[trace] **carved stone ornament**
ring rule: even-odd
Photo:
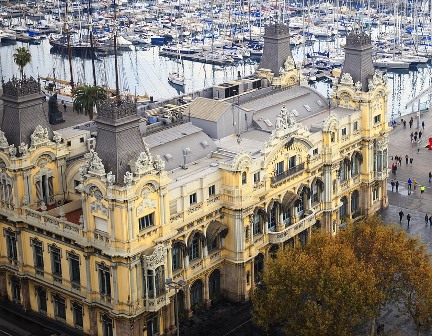
[[[297,111],[296,110],[292,110],[288,112],[285,105],[283,105],[280,114],[277,116],[276,121],[275,128],[276,130],[287,129],[294,125],[296,123],[295,118],[299,115]]]
[[[53,140],[57,145],[61,143],[62,139],[62,137],[60,133],[56,131],[53,131]]]
[[[236,155],[232,161],[230,166],[231,170],[236,171],[242,171],[248,168],[252,165],[252,158],[250,153],[246,151],[242,151]]]
[[[22,206],[27,206],[29,203],[29,201],[27,196],[24,196],[22,199]]]
[[[106,182],[108,186],[112,186],[115,182],[115,175],[111,172],[113,171],[111,171],[107,173],[106,178]]]
[[[27,154],[28,152],[28,145],[23,142],[18,146],[18,150],[20,154],[21,153],[23,156]]]
[[[369,91],[370,91],[374,90],[375,86],[373,79],[369,79],[368,83],[368,87]]]
[[[341,80],[341,84],[349,85],[353,85],[354,84],[352,76],[348,73],[344,73],[342,76]]]
[[[291,70],[295,68],[295,63],[293,57],[289,56],[288,56],[284,64],[284,68],[286,72],[287,71]]]
[[[5,133],[4,132],[0,130],[0,146],[1,148],[5,148],[9,146],[8,142],[5,136]]]
[[[355,88],[357,92],[361,91],[362,87],[362,85],[360,81],[357,81],[355,84]]]
[[[32,147],[48,142],[49,140],[48,136],[49,136],[47,128],[44,128],[40,125],[38,125],[35,130],[31,136],[31,145]]]
[[[145,211],[147,208],[152,209],[156,209],[157,205],[157,204],[156,200],[149,198],[145,197],[143,200],[137,208],[137,215],[138,215]]]
[[[90,211],[91,213],[95,212],[99,212],[103,214],[104,216],[108,216],[108,208],[104,205],[100,199],[96,199],[95,201],[90,204]]]
[[[105,169],[101,160],[98,155],[94,150],[90,150],[90,152],[85,154],[84,156],[87,161],[86,166],[87,164],[87,172],[90,173],[98,175],[105,175]]]
[[[381,137],[379,137],[376,142],[376,149],[381,151],[387,148],[388,146],[388,138],[385,136]]]
[[[8,149],[8,153],[11,158],[15,158],[17,153],[17,148],[14,148],[16,147],[12,144],[10,145],[9,145]]]
[[[284,68],[282,67],[280,67],[279,72],[279,76],[282,76],[285,72]]]
[[[165,264],[166,257],[167,253],[165,246],[161,244],[157,244],[152,254],[148,256],[143,256],[144,262],[144,267],[146,270],[151,269],[155,269]]]
[[[3,94],[7,96],[13,96],[17,97],[36,93],[40,93],[40,83],[32,77],[27,77],[24,75],[21,80],[15,77],[6,82],[2,81],[3,90]]]
[[[127,171],[124,176],[124,183],[126,186],[130,186],[132,184],[133,180],[133,173],[132,173],[128,171]]]
[[[140,153],[138,159],[130,165],[132,172],[137,175],[141,175],[146,173],[153,169],[153,159],[147,144],[144,141],[144,151]]]
[[[372,80],[372,81],[375,86],[384,84],[384,82],[383,73],[379,70],[375,70]]]
[[[164,170],[165,166],[165,162],[161,159],[159,155],[157,155],[155,160],[154,161],[153,165],[155,170],[159,173],[160,173]]]

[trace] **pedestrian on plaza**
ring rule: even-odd
[[[406,120],[403,120],[403,128],[406,129]]]
[[[429,176],[428,174],[429,178],[429,183],[431,183],[432,179],[432,172],[429,172]]]
[[[397,180],[395,184],[396,190],[397,194],[398,193],[399,183]]]
[[[410,214],[406,214],[408,215],[406,216],[408,225],[407,226],[409,227],[411,217]]]
[[[399,156],[398,161],[399,159],[399,165],[401,165],[402,161],[402,156]]]
[[[411,166],[413,162],[413,158],[411,156],[410,161]]]
[[[395,183],[393,179],[391,182],[392,193],[393,192],[394,192]]]
[[[422,195],[425,191],[425,186],[422,185],[420,188],[420,189]]]
[[[413,141],[413,140],[414,135],[412,131],[410,135],[411,141]]]
[[[404,214],[402,210],[402,208],[399,213],[400,222],[401,224]]]
[[[64,111],[66,114],[67,110],[67,106],[64,102],[63,104]]]
[[[431,229],[432,227],[432,215],[430,216],[429,217],[429,223]]]
[[[409,158],[408,154],[407,156],[406,154],[405,157],[406,164],[408,164]]]
[[[417,179],[413,179],[413,184],[414,190],[416,190],[417,184],[418,184],[416,180]]]
[[[410,177],[407,182],[408,184],[408,189],[411,190],[412,186],[412,181]]]
[[[418,134],[419,136],[419,141],[421,139],[422,133],[420,130]]]
[[[410,130],[412,127],[413,121],[412,118],[409,122]]]
[[[422,128],[424,131],[425,127],[425,123],[426,122],[422,121]]]
[[[425,214],[425,225],[427,226],[429,222],[429,218],[427,214]]]
[[[414,141],[412,142],[416,142],[417,140],[417,134],[414,134]]]

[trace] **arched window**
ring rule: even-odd
[[[349,174],[350,162],[348,159],[345,159],[341,162],[340,167],[340,181],[344,181],[348,179],[349,178]]]
[[[242,172],[242,185],[246,184],[247,182],[247,176],[246,172]]]
[[[323,182],[319,179],[315,179],[312,184],[311,189],[311,204],[316,203],[321,201],[322,194],[323,188]]]
[[[195,232],[191,238],[191,239],[189,243],[189,261],[192,261],[202,257],[202,251],[203,237],[201,232]]]
[[[298,201],[297,199],[294,205],[295,206],[298,217],[302,218],[304,214],[304,210],[303,201],[302,199],[298,199]]]
[[[262,213],[261,211],[257,211],[253,216],[253,234],[254,236],[262,233],[262,221],[263,223]]]
[[[360,174],[361,170],[362,159],[362,155],[358,152],[356,152],[353,157],[352,159],[351,174],[353,176]]]
[[[275,231],[276,227],[277,219],[277,208],[278,204],[275,202],[274,202],[271,208],[269,213],[269,217],[268,230],[272,232]]]
[[[196,309],[197,307],[203,303],[203,283],[201,280],[197,280],[191,285],[190,292],[190,302],[192,309]]]
[[[342,219],[348,215],[348,201],[346,197],[345,196],[341,198],[341,200],[342,206],[341,206],[339,214],[340,214],[340,219]]]
[[[254,259],[254,280],[256,283],[259,282],[261,274],[264,268],[264,255],[261,253],[259,253]]]
[[[172,252],[172,270],[174,271],[182,268],[183,266],[183,260],[184,250],[185,246],[183,242],[178,241],[173,245]]]
[[[217,269],[210,274],[209,279],[209,296],[211,300],[215,300],[216,299],[220,296],[221,292],[221,287],[220,280],[221,276],[220,271],[221,270]]]
[[[351,198],[351,211],[354,215],[358,210],[359,206],[359,192],[356,190],[352,193]]]

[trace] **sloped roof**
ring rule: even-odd
[[[201,97],[198,97],[193,101],[185,111],[185,115],[189,115],[194,118],[215,122],[223,115],[228,108],[231,108],[231,104],[223,101],[210,99]]]

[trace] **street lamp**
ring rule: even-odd
[[[166,278],[165,281],[166,286],[172,289],[175,289],[175,306],[176,322],[177,336],[179,336],[179,325],[180,323],[178,315],[178,300],[177,295],[178,289],[180,289],[184,287],[185,283],[186,282],[182,279],[176,282],[171,279],[173,278]]]

